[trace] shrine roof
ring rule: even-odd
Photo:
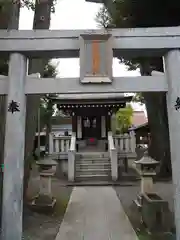
[[[126,96],[122,93],[88,93],[74,94],[70,93],[72,94],[60,94],[56,97],[51,98],[56,102],[61,102],[65,100],[69,102],[79,101],[83,102],[84,101],[103,101],[108,102],[108,101],[112,102],[115,101],[119,101],[128,102],[132,100],[132,96]]]
[[[118,98],[117,96],[113,98],[111,95],[111,97],[107,96],[110,94],[107,94],[103,97],[105,98],[93,98],[91,95],[91,98],[87,98],[87,97],[85,93],[80,99],[80,95],[78,98],[73,97],[70,93],[69,95],[71,95],[68,99],[66,95],[64,99],[62,95],[60,97],[54,98],[53,97],[54,103],[56,103],[57,104],[59,109],[67,108],[71,108],[94,107],[107,107],[105,108],[112,107],[125,107],[125,103],[127,102],[131,102],[132,98],[132,96],[122,96],[122,93]]]

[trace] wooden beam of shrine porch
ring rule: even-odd
[[[81,84],[79,78],[61,78],[57,79],[51,78],[38,78],[35,76],[31,76],[27,77],[25,87],[25,94],[39,94],[52,93],[67,94],[96,93],[118,93],[141,92],[167,92],[168,88],[166,79],[164,75],[157,76],[148,76],[126,77],[114,77],[111,84],[100,83],[90,84]],[[4,77],[0,76],[0,95],[7,94],[8,92],[8,77]]]
[[[148,55],[154,55],[156,54],[160,56],[164,55],[169,49],[180,49],[180,27],[171,27],[167,28],[163,27],[158,28],[146,28],[128,29],[88,30],[18,30],[13,30],[9,31],[1,30],[0,33],[0,50],[1,54],[9,54],[9,52],[17,52],[25,54],[29,57],[44,57],[42,56],[51,57],[69,57],[67,58],[75,57],[79,57],[79,53],[80,45],[79,37],[86,34],[93,35],[102,35],[106,34],[112,35],[112,45],[114,56],[121,54],[121,56],[130,55],[140,56],[143,52],[143,56]]]

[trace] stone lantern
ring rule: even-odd
[[[37,164],[39,168],[40,178],[40,183],[39,194],[33,199],[32,204],[37,210],[45,210],[52,209],[54,206],[56,202],[56,200],[52,195],[51,186],[52,176],[54,176],[56,170],[57,162],[51,159],[50,155],[49,157],[45,157],[44,159],[37,162],[35,163]]]
[[[167,220],[169,217],[169,211],[168,202],[163,200],[157,193],[153,191],[153,178],[156,174],[155,170],[159,162],[158,162],[149,156],[147,150],[139,161],[135,161],[137,171],[141,177],[141,191],[138,197],[135,201],[136,206],[140,209],[141,214],[140,219],[141,222],[145,223],[149,232],[166,232],[170,231],[171,226],[168,222]]]
[[[159,162],[155,160],[148,155],[148,151],[147,150],[144,154],[144,156],[139,160],[134,162],[136,165],[136,169],[139,174],[141,177],[141,194],[147,193],[151,193],[153,190],[153,178],[156,174],[155,170]]]

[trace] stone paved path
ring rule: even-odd
[[[111,187],[75,187],[73,190],[66,213],[63,221],[60,227],[59,232],[55,240],[136,240],[138,239],[122,207],[114,189]]]

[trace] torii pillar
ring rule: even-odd
[[[27,75],[27,61],[26,57],[18,53],[11,53],[10,56],[9,65],[8,86],[7,107],[6,120],[5,137],[4,160],[4,171],[3,190],[2,223],[1,240],[22,240],[22,229],[23,195],[23,187],[24,165],[24,153],[25,131],[26,104],[25,87],[25,83]]]
[[[169,125],[170,141],[172,168],[172,173],[174,192],[174,208],[176,228],[176,239],[179,240],[180,238],[180,50],[178,49],[176,50],[172,50],[167,53],[164,58],[164,68],[167,79],[168,85],[167,101],[167,105]]]

